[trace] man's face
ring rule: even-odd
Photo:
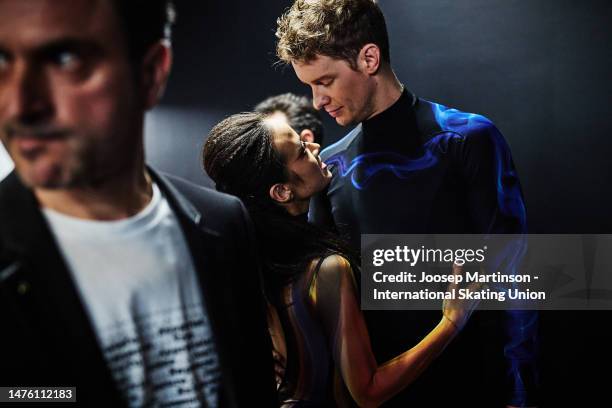
[[[326,56],[319,55],[314,59],[307,62],[291,62],[296,74],[300,81],[310,86],[313,94],[313,103],[316,109],[323,109],[333,117],[339,125],[346,126],[360,122],[371,116],[374,112],[374,94],[375,88],[372,78],[362,70],[358,64],[357,69],[352,69],[347,61]]]
[[[111,1],[106,0],[0,0],[0,138],[15,162],[16,169],[24,183],[33,188],[65,188],[96,185],[130,165],[140,144],[138,131],[142,125],[142,109],[138,100],[133,69],[130,64],[123,35]]]

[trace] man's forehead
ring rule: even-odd
[[[316,55],[314,58],[307,61],[291,61],[292,65],[296,73],[301,80],[305,82],[309,82],[317,80],[327,75],[332,75],[336,73],[340,67],[340,65],[347,62],[343,60],[323,55]]]
[[[34,45],[68,37],[73,37],[77,38],[110,30],[116,30],[118,27],[111,0],[0,0],[0,42],[10,39],[18,41],[25,45]]]
[[[332,64],[334,60],[333,58],[323,55],[318,54],[313,57],[307,60],[292,60],[291,63],[293,67],[302,70],[309,70],[309,71],[329,68]]]

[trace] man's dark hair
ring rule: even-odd
[[[299,96],[292,93],[287,93],[269,97],[255,106],[255,111],[266,114],[272,114],[278,111],[286,115],[290,126],[299,134],[305,129],[309,129],[313,133],[315,142],[321,144],[323,137],[323,126],[321,117],[319,113],[314,107],[310,98],[303,96]]]
[[[172,28],[175,21],[176,15],[174,4],[172,0],[112,0],[114,6],[120,21],[123,31],[127,40],[128,50],[131,59],[139,62],[151,45],[160,40],[171,40]]]

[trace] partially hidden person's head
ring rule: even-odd
[[[142,142],[144,113],[157,103],[163,92],[171,65],[170,37],[174,14],[173,4],[165,0],[0,0],[0,138],[14,161],[17,172],[24,183],[35,189],[66,189],[99,185],[144,161]]]
[[[385,19],[381,10],[374,0],[298,0],[278,19],[277,32],[277,55],[281,61],[292,65],[298,78],[312,89],[314,105],[318,109],[325,109],[340,125],[344,126],[360,122],[372,116],[376,111],[379,97],[380,81],[394,77],[390,65],[389,42]]]
[[[298,135],[284,120],[272,115],[254,112],[233,115],[220,122],[210,132],[203,149],[203,159],[206,172],[216,184],[218,190],[240,197],[248,206],[272,209],[281,206],[294,215],[296,210],[307,208],[310,197],[324,189],[331,181],[331,174],[319,156],[319,144],[301,141]]]
[[[318,110],[314,108],[312,100],[307,97],[298,95],[291,93],[286,93],[273,96],[267,98],[255,106],[254,110],[265,114],[276,115],[285,120],[298,134],[303,141],[313,143],[322,144],[324,133],[323,124]]]

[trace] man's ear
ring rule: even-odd
[[[309,129],[305,129],[301,131],[300,135],[300,139],[305,142],[312,143],[314,143],[314,139],[315,140],[313,132]]]
[[[287,203],[293,201],[293,193],[287,185],[281,183],[277,183],[272,186],[269,191],[270,197],[275,201],[279,203]]]
[[[156,43],[149,48],[143,59],[141,78],[143,101],[145,109],[150,110],[158,103],[162,96],[171,70],[172,62],[172,50],[169,43],[164,40]]]
[[[374,75],[379,71],[381,64],[381,58],[380,49],[377,45],[372,43],[368,43],[362,47],[358,57],[359,64],[364,72],[370,75]]]

